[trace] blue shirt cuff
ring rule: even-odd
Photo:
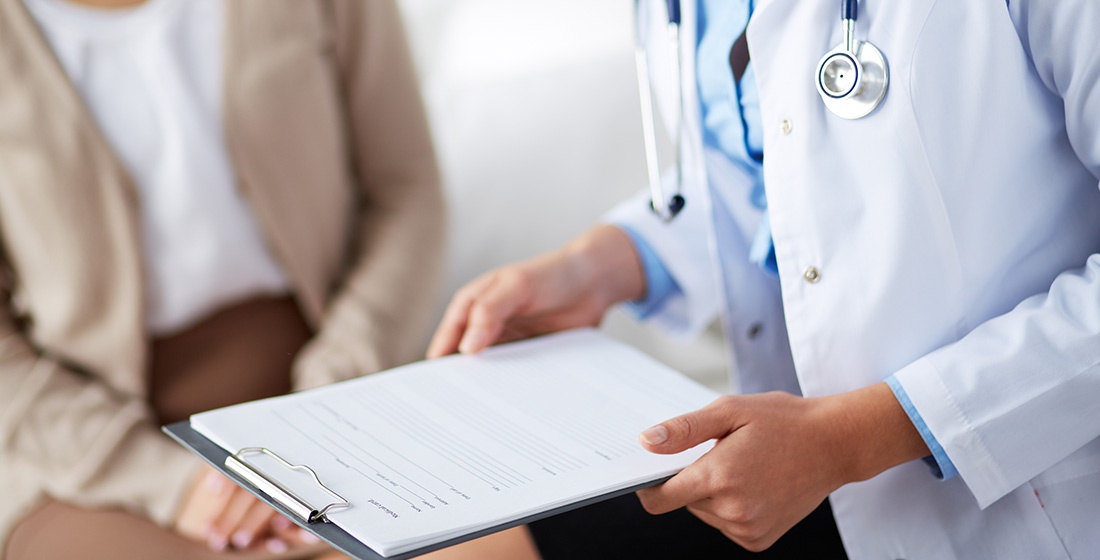
[[[959,473],[944,450],[930,430],[920,414],[916,409],[902,385],[895,377],[891,376],[886,382],[918,431],[932,453],[931,457],[923,458],[932,470],[933,474],[938,478],[945,480],[953,478]]]
[[[665,302],[671,297],[682,294],[681,289],[657,255],[641,236],[628,227],[615,224],[628,235],[641,262],[645,279],[646,292],[643,298],[625,303],[626,310],[637,319],[643,320],[656,313]]]

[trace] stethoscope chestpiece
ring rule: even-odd
[[[826,54],[819,63],[816,81],[817,88],[825,106],[836,116],[846,119],[859,119],[873,112],[885,97],[889,79],[888,68],[885,58],[879,49],[869,42],[859,42],[856,46],[857,53],[849,52],[844,45],[840,46]]]
[[[857,5],[855,0],[846,0],[843,5],[842,16],[844,24],[844,42],[826,54],[819,62],[815,82],[826,108],[839,117],[847,119],[859,119],[874,111],[885,97],[889,79],[887,62],[882,52],[870,42],[857,41],[854,36]]]
[[[819,65],[817,84],[819,92],[823,96],[834,99],[842,99],[860,91],[862,75],[861,65],[854,55],[850,54],[845,48],[826,55]]]

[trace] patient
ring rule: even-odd
[[[421,354],[440,271],[443,213],[438,174],[415,79],[394,0],[0,0],[0,466],[0,556],[7,559],[157,559],[315,557],[326,550],[269,508],[217,475],[159,432],[158,425],[187,418],[193,412],[337,381],[403,363]]]

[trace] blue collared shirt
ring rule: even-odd
[[[777,268],[763,181],[763,133],[755,76],[750,62],[739,82],[735,81],[729,62],[729,54],[735,41],[746,28],[753,6],[753,0],[699,0],[698,16],[697,75],[705,145],[726,155],[732,163],[748,171],[755,180],[749,196],[752,203],[763,212],[748,258],[765,270],[777,274]],[[639,234],[623,228],[632,240],[643,266],[646,279],[647,293],[643,299],[629,304],[632,313],[642,319],[658,311],[664,302],[680,293],[680,288],[658,256]],[[933,455],[926,460],[937,477],[948,479],[956,475],[957,470],[916,409],[900,383],[892,376],[886,381]]]

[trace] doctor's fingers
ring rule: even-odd
[[[496,278],[496,271],[492,271],[477,278],[459,289],[452,298],[437,329],[432,338],[427,354],[427,358],[437,358],[457,352],[461,340],[467,328],[470,310],[476,299]]]
[[[721,489],[720,485],[708,473],[708,469],[698,468],[693,464],[660,485],[640,490],[636,493],[644,509],[650,514],[659,515],[705,500],[719,493]]]
[[[517,265],[498,270],[493,279],[474,300],[470,307],[467,326],[459,346],[460,352],[468,354],[476,353],[500,341],[503,332],[509,320],[530,307],[535,287],[539,280],[538,273],[523,265]]]

